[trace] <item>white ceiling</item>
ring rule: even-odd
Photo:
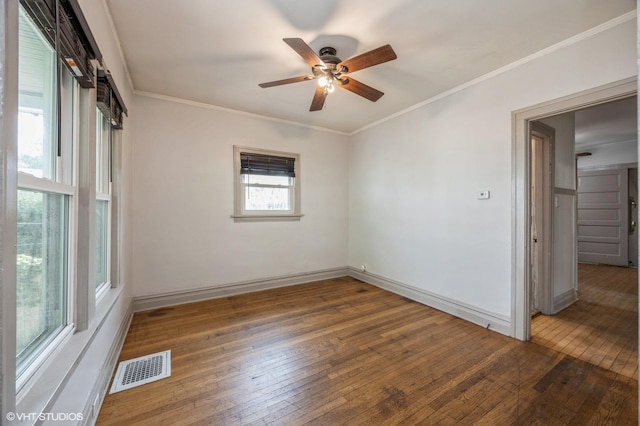
[[[636,95],[622,100],[615,101],[592,107],[579,110],[575,112],[575,141],[577,149],[584,149],[619,142],[637,141],[638,137],[638,120],[637,99]]]
[[[135,90],[179,98],[349,133],[417,104],[455,87],[635,9],[636,0],[386,0],[247,0],[233,1],[211,0],[106,0]],[[324,111],[309,112],[315,82],[309,81],[264,89],[257,87],[259,83],[307,74],[310,67],[281,39],[285,37],[301,37],[315,50],[325,46],[335,47],[339,58],[345,59],[389,43],[398,55],[397,60],[355,72],[352,77],[385,93],[378,102],[373,103],[345,90],[337,90],[327,98]]]

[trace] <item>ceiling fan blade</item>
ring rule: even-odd
[[[338,67],[342,66],[347,68],[349,73],[376,65],[389,61],[394,60],[398,57],[391,46],[387,44],[376,49],[364,53],[346,60],[339,64]]]
[[[353,79],[350,77],[343,80],[339,80],[339,86],[345,89],[363,97],[373,102],[375,102],[385,94],[365,84]]]
[[[324,105],[327,94],[323,87],[319,87],[321,86],[316,86],[316,88],[313,99],[311,104],[310,111],[317,111],[322,110]]]
[[[286,43],[304,59],[307,63],[313,67],[319,65],[326,69],[325,64],[320,58],[302,39],[298,38],[285,38],[282,40]]]
[[[301,76],[289,78],[281,80],[273,81],[259,84],[260,87],[265,88],[271,87],[288,84],[311,80],[313,79],[313,77],[308,75],[304,75],[306,76]]]

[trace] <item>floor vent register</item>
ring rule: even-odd
[[[165,378],[171,376],[171,350],[161,352],[129,360],[121,362],[118,367],[111,389],[109,393],[115,393]]]

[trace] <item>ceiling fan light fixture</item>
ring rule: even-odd
[[[330,78],[326,76],[321,76],[318,80],[318,85],[323,88],[331,84],[332,83]]]
[[[318,85],[319,87],[324,89],[325,93],[326,94],[334,92],[335,88],[335,77],[330,73],[328,73],[318,78]]]
[[[346,77],[345,74],[364,69],[396,59],[396,54],[388,44],[342,61],[336,54],[336,49],[331,47],[324,47],[319,50],[319,57],[309,45],[299,38],[284,38],[283,41],[287,44],[306,62],[311,66],[311,75],[301,76],[259,84],[260,87],[265,88],[314,79],[318,80],[311,106],[309,111],[318,111],[322,109],[326,98],[328,94],[334,92],[337,85],[372,102],[376,102],[384,93],[356,80]]]

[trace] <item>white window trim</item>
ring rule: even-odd
[[[97,287],[95,288],[96,296],[96,305],[100,303],[104,296],[107,290],[112,288],[111,270],[112,266],[111,262],[112,250],[112,229],[111,231],[112,223],[112,206],[110,194],[96,193],[96,201],[107,201],[107,217],[106,250],[107,262],[106,268],[107,280],[103,282]],[[97,236],[98,229],[96,227],[95,236]]]
[[[71,117],[70,127],[63,127],[62,132],[63,156],[57,156],[53,178],[37,177],[28,173],[17,171],[17,190],[22,190],[59,195],[67,197],[66,238],[66,282],[64,283],[66,295],[66,324],[55,334],[46,339],[41,345],[41,349],[31,357],[23,371],[16,375],[16,394],[32,389],[30,385],[42,372],[48,360],[61,350],[75,330],[74,316],[75,310],[74,300],[75,296],[75,244],[77,228],[76,212],[77,192],[77,186],[72,172],[76,163],[76,156],[78,140],[74,127],[77,120],[77,112],[76,108],[66,109],[69,105],[63,105],[61,113]],[[72,101],[77,101],[77,85],[74,80],[58,95],[71,97]],[[63,126],[70,124],[66,121]]]
[[[114,131],[107,119],[97,107],[95,116],[101,119],[96,121],[95,143],[96,149],[96,158],[94,162],[95,166],[96,181],[95,206],[98,201],[107,201],[106,248],[106,280],[95,287],[95,293],[96,306],[100,303],[104,297],[105,293],[112,288],[112,279],[111,275],[112,263],[112,214],[112,182],[109,181],[110,175],[110,167],[112,159],[110,157],[111,149],[110,145],[111,141],[111,137],[103,138],[102,127],[105,120],[107,124],[109,134]],[[99,231],[96,226],[94,234],[95,239]],[[100,133],[100,139],[98,142],[98,133]]]
[[[29,174],[18,172],[18,186],[20,189],[67,195],[75,196],[77,192],[77,188],[74,186],[42,178],[35,177]]]
[[[301,179],[300,154],[270,150],[240,146],[234,146],[234,212],[231,216],[235,222],[279,221],[298,221],[304,216],[301,212]],[[243,185],[241,181],[240,168],[240,152],[287,157],[295,159],[295,174],[293,192],[293,209],[291,213],[278,211],[270,212],[266,211],[249,212],[243,211]]]
[[[59,333],[51,337],[46,345],[43,346],[43,350],[35,355],[33,359],[25,369],[16,379],[16,393],[19,395],[24,391],[31,389],[45,370],[51,359],[55,358],[63,349],[65,344],[70,338],[75,330],[75,324],[70,322],[67,326],[63,327]],[[30,382],[32,385],[28,386]]]

